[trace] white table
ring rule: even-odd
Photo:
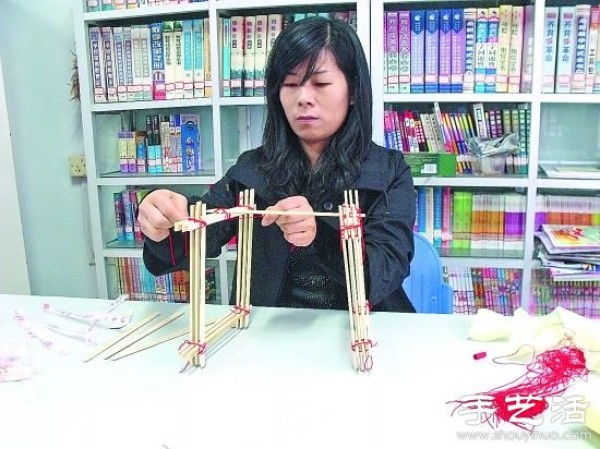
[[[78,323],[42,312],[43,302],[74,311],[97,311],[106,308],[106,301],[85,299],[0,295],[0,347],[11,346],[29,350],[39,371],[33,378],[17,383],[0,383],[0,449],[185,449],[211,447],[266,448],[477,448],[481,447],[512,448],[516,445],[528,448],[600,448],[600,437],[581,424],[552,423],[547,418],[537,429],[541,439],[567,433],[592,439],[575,441],[559,440],[514,441],[507,438],[524,438],[525,433],[507,424],[495,432],[488,427],[466,425],[469,416],[451,416],[451,406],[446,402],[480,391],[485,391],[511,381],[523,373],[524,367],[493,364],[492,357],[506,354],[505,343],[479,343],[465,339],[472,317],[381,313],[372,315],[376,346],[373,350],[374,366],[370,373],[356,373],[351,366],[348,312],[254,308],[249,329],[232,333],[227,341],[210,351],[206,368],[180,374],[183,363],[176,350],[183,337],[115,362],[98,357],[87,364],[80,361],[90,350],[80,341],[55,336],[70,353],[63,357],[50,352],[22,332],[12,318],[16,306],[29,318],[74,328]],[[187,310],[187,305],[148,303],[128,303],[134,306],[134,322],[155,310],[163,313],[159,320],[178,309]],[[187,325],[186,315],[147,339]],[[487,350],[487,358],[474,362],[473,353]],[[502,440],[492,442],[473,435],[477,433]],[[214,306],[208,311],[217,315],[226,309]],[[589,383],[600,385],[598,377],[590,376]],[[461,440],[456,432],[472,432]]]

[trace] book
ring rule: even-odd
[[[596,250],[600,251],[600,226],[578,225],[560,225],[542,224],[542,232],[547,235],[553,246],[558,249],[570,249],[575,248],[579,249]]]

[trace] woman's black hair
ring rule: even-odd
[[[260,166],[275,194],[280,198],[300,194],[306,196],[313,205],[332,192],[340,192],[346,188],[358,177],[360,165],[368,153],[372,138],[372,95],[370,77],[367,62],[360,41],[352,28],[343,21],[321,17],[311,17],[288,25],[277,38],[269,56],[265,74],[267,111],[260,162]],[[330,140],[315,167],[311,166],[300,145],[298,138],[289,125],[279,97],[279,92],[284,78],[300,64],[307,61],[308,67],[302,82],[306,82],[315,71],[319,56],[325,50],[331,54],[346,78],[351,102],[346,119]]]

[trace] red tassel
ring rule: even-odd
[[[530,430],[541,420],[541,414],[549,407],[548,398],[561,395],[578,380],[587,377],[588,371],[583,351],[576,347],[569,345],[556,349],[546,351],[536,356],[532,362],[527,365],[527,371],[524,375],[505,385],[458,400],[450,402],[458,404],[452,413],[459,412],[459,414],[478,413],[482,424],[486,422],[493,426],[502,421],[511,423],[523,429]]]

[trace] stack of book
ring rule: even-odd
[[[540,231],[535,234],[538,240],[537,255],[543,267],[547,267],[554,281],[575,281],[600,280],[600,226],[582,225],[557,225],[543,224]]]

